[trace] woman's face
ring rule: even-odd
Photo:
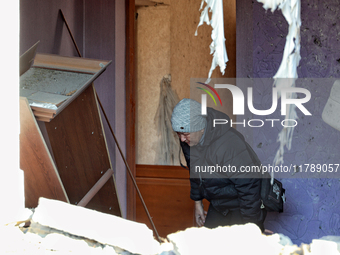
[[[196,132],[176,132],[181,141],[186,143],[190,146],[194,146],[198,144],[204,132],[204,129]]]

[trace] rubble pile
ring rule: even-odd
[[[134,222],[110,215],[59,201],[40,198],[38,207],[33,211],[29,219],[20,219],[20,221],[0,226],[0,233],[3,241],[0,247],[0,254],[33,254],[37,255],[44,254],[60,254],[127,255],[133,254],[168,255],[229,254],[294,255],[325,255],[340,255],[340,237],[330,236],[315,240],[310,244],[294,245],[289,238],[281,234],[263,235],[258,227],[254,224],[236,225],[229,227],[219,227],[215,229],[199,228],[191,228],[169,235],[160,243],[156,241],[151,230],[144,224]]]

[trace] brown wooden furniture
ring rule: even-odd
[[[56,105],[56,109],[47,109],[42,106],[34,106],[28,107],[27,99],[21,99],[21,107],[20,166],[25,175],[25,191],[26,207],[36,207],[40,196],[69,202],[76,205],[109,169],[113,169],[111,164],[95,91],[92,82],[103,72],[110,61],[95,60],[73,57],[66,57],[44,54],[37,54],[33,65],[29,71],[35,68],[42,69],[46,76],[29,77],[34,84],[34,79],[38,79],[41,84],[38,88],[33,86],[29,88],[33,91],[37,91],[44,102],[44,93],[51,102],[49,93],[57,97],[61,94],[55,92],[53,85],[54,72],[58,72],[58,76],[66,79],[72,76],[75,80],[79,77],[86,77],[75,88],[65,87],[63,94],[68,98]],[[121,212],[115,186],[115,181],[113,175],[89,202],[86,207],[114,215],[121,216]],[[41,132],[37,120],[44,121],[39,123],[45,132]],[[58,88],[64,86],[63,80],[59,82]],[[21,89],[29,84],[21,84]],[[74,86],[74,82],[70,82],[70,86]]]
[[[53,160],[50,154],[45,141],[33,114],[26,98],[21,97],[20,100],[20,167],[24,172],[25,202],[25,206],[30,208],[38,206],[38,199],[40,196],[60,200],[65,202],[69,202],[68,198]]]
[[[161,237],[165,237],[169,234],[181,230],[185,230],[186,228],[196,226],[194,216],[194,201],[190,199],[190,190],[189,171],[179,166],[149,165],[136,165],[136,180],[141,193],[151,215],[158,232]],[[139,199],[137,197],[136,202],[136,221],[147,224],[150,229],[150,223]],[[207,210],[209,203],[204,199],[204,209]]]

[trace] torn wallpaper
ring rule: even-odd
[[[281,10],[283,15],[288,23],[289,27],[284,50],[282,61],[277,72],[274,76],[274,84],[279,90],[285,87],[295,87],[295,81],[298,77],[297,70],[301,57],[300,56],[300,38],[301,16],[301,4],[300,0],[258,0],[266,10],[270,8],[273,13],[277,8]],[[274,159],[274,164],[278,165],[283,163],[284,147],[291,148],[294,127],[284,127],[278,136],[278,142],[280,142],[280,146]],[[290,119],[297,120],[295,105],[288,105],[287,113],[285,117],[286,120]],[[293,98],[296,96],[290,93],[286,98]]]
[[[218,65],[222,74],[224,74],[227,61],[228,63],[228,58],[225,43],[224,29],[223,6],[223,0],[202,0],[200,10],[202,10],[199,23],[197,29],[198,29],[205,21],[207,25],[211,25],[213,29],[211,34],[212,42],[210,45],[210,54],[213,54],[213,58],[207,81],[204,83],[209,83],[211,79],[212,72]],[[212,13],[211,21],[209,19],[209,8]],[[203,10],[202,9],[205,1],[207,4]],[[197,31],[196,29],[195,36],[197,36]]]

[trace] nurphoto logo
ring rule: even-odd
[[[275,112],[278,106],[278,95],[281,95],[281,115],[286,115],[288,105],[294,105],[305,115],[312,115],[303,104],[307,103],[311,98],[311,93],[307,89],[294,87],[285,87],[280,89],[273,87],[272,90],[272,104],[270,109],[263,110],[255,109],[253,102],[253,87],[247,87],[247,104],[249,111],[255,115],[263,116],[267,116]],[[213,91],[219,100],[222,106],[222,101],[219,95],[215,89],[227,89],[231,92],[233,100],[233,115],[244,115],[245,109],[245,97],[241,89],[235,85],[227,84],[215,84],[214,87],[200,82],[198,82]],[[265,121],[271,123],[271,127],[274,127],[274,123],[278,121],[285,127],[293,127],[298,124],[296,120],[292,119],[286,119],[282,121],[278,119],[251,119],[247,121],[248,126],[253,127],[262,127],[265,123]],[[207,93],[201,95],[201,115],[207,115],[207,94],[211,97],[216,105],[217,105],[216,101],[211,92],[204,88],[196,87]],[[214,119],[213,126],[227,124],[229,120],[223,119]],[[239,122],[233,122],[230,119],[230,125],[236,124],[246,126],[246,120]],[[299,93],[304,94],[304,97],[295,98],[291,96],[295,93]]]

